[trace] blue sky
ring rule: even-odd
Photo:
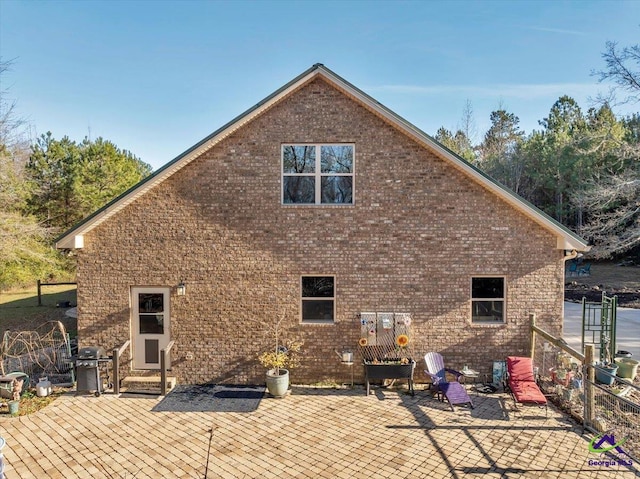
[[[51,131],[56,139],[68,135],[72,140],[101,136],[158,168],[316,63],[323,64],[429,134],[434,134],[441,125],[454,130],[460,123],[467,100],[472,106],[478,141],[489,126],[489,113],[501,107],[519,116],[523,130],[529,134],[548,113],[554,101],[564,94],[571,95],[586,111],[590,98],[608,89],[589,73],[603,66],[601,55],[608,39],[624,46],[640,43],[640,1],[546,1],[450,2],[321,1],[276,2],[268,1],[47,1],[0,0],[0,55],[3,61],[13,60],[12,70],[1,78],[6,97],[17,102],[17,113],[29,121],[32,136]],[[638,110],[634,110],[618,108],[620,115]]]

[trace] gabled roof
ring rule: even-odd
[[[320,77],[408,136],[432,151],[442,158],[517,209],[557,237],[557,249],[585,251],[590,248],[584,240],[561,224],[442,145],[421,130],[393,112],[362,91],[321,64],[316,64],[251,108],[229,122],[125,192],[60,236],[56,241],[56,247],[62,249],[83,248],[83,236],[97,226],[187,165],[196,158],[298,89],[316,78]]]

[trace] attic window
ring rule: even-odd
[[[330,204],[349,205],[353,204],[353,181],[354,145],[338,144],[294,145],[282,145],[282,204],[306,204],[313,205]]]

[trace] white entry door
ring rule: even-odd
[[[164,349],[170,341],[170,288],[148,287],[133,287],[132,292],[132,314],[131,323],[133,354],[133,369],[160,369],[160,351]]]

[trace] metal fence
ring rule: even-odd
[[[620,441],[624,440],[624,450],[636,463],[640,457],[640,382],[620,378],[590,364],[593,360],[593,354],[588,352],[587,357],[567,347],[563,340],[546,333],[545,338],[535,326],[534,320],[532,343],[534,358],[534,364],[539,370],[539,384],[544,394],[562,410],[584,425],[585,429],[597,434],[608,434]]]
[[[71,360],[71,345],[69,336],[61,322],[47,322],[35,331],[5,331],[0,346],[0,373],[4,374],[17,371],[27,374],[34,385],[40,377],[46,376],[55,385],[70,384],[74,382],[73,366]]]
[[[611,434],[616,438],[625,439],[624,451],[637,462],[640,457],[640,387],[632,382],[612,375],[595,366],[585,365],[584,370],[584,424],[586,428],[595,433],[606,433]],[[598,383],[598,376],[605,378],[603,382],[609,382],[607,376],[613,381],[611,385]]]

